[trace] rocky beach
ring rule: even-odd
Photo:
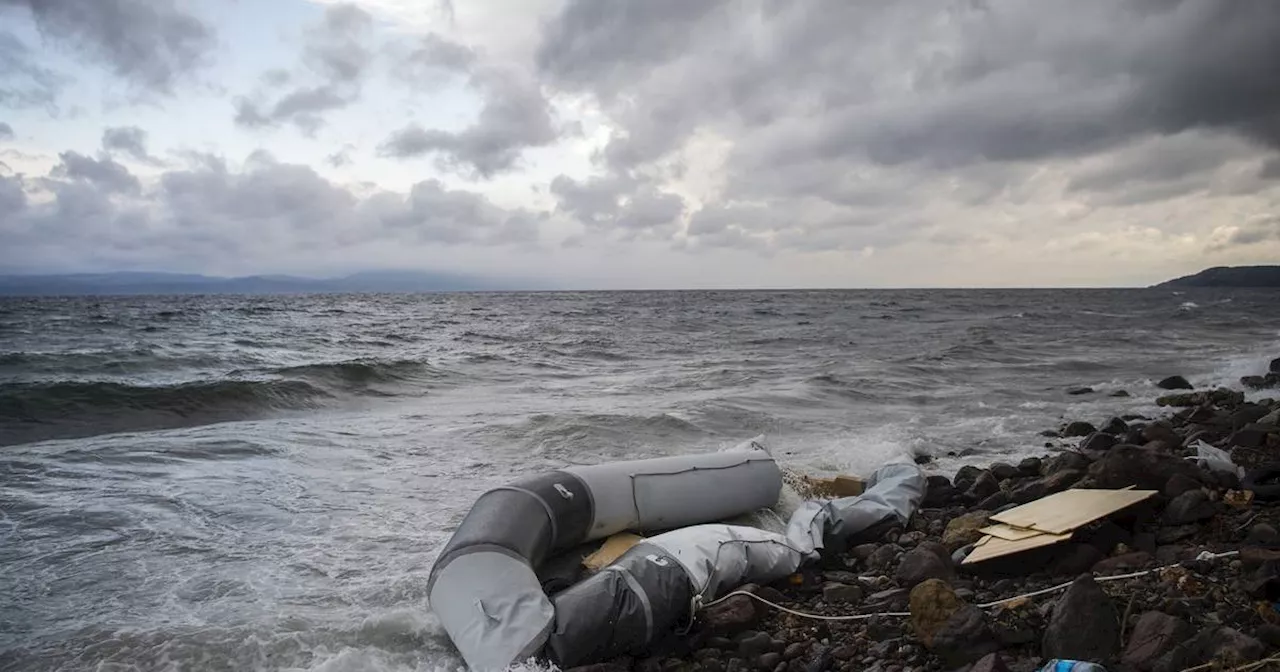
[[[1242,389],[1196,389],[1179,375],[1160,381],[1162,417],[1125,416],[1075,419],[1043,432],[1044,456],[980,467],[967,466],[950,476],[932,472],[923,505],[906,525],[886,524],[864,533],[846,548],[827,550],[820,563],[771,586],[751,585],[702,609],[686,633],[674,633],[646,657],[618,659],[575,669],[579,672],[726,672],[921,671],[1032,672],[1052,659],[1096,662],[1108,669],[1141,672],[1280,669],[1280,584],[1280,402],[1267,397],[1248,402]],[[1128,489],[1159,491],[1146,500],[1078,528],[1067,541],[973,564],[960,564],[994,514],[1070,489]],[[1255,390],[1280,385],[1279,358],[1266,371],[1242,379],[1240,387]],[[1232,463],[1215,462],[1208,446],[1222,450]],[[1067,391],[1072,395],[1096,394],[1087,388]]]

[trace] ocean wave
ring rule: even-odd
[[[272,369],[272,374],[288,378],[299,378],[345,391],[361,389],[373,384],[400,383],[418,383],[446,378],[448,374],[422,361],[410,359],[392,360],[368,359],[356,359],[346,361],[300,365]]]
[[[270,411],[315,408],[334,395],[322,388],[300,380],[220,380],[169,385],[135,385],[113,382],[0,383],[0,446],[46,439],[80,437],[108,433],[190,426],[257,416]]]

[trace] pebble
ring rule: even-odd
[[[794,642],[787,645],[782,654],[782,658],[786,660],[794,660],[803,657],[809,648],[805,642]]]
[[[863,590],[860,586],[831,582],[823,585],[822,592],[823,600],[829,604],[856,604],[862,601],[863,597]]]
[[[763,670],[772,670],[782,662],[783,658],[781,654],[775,653],[766,653],[758,657],[757,663],[759,668]]]

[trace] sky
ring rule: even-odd
[[[566,0],[0,0],[0,273],[143,271],[328,276],[384,268],[479,275],[525,287],[597,288],[1142,286],[1211,266],[1280,263],[1280,2],[1262,0]]]

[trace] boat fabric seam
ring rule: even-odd
[[[446,557],[437,559],[434,564],[428,580],[427,589],[428,597],[440,573],[454,561],[467,555],[480,552],[495,552],[523,562],[526,566],[533,567],[530,559],[513,550],[501,545],[490,543],[481,543],[462,547],[454,550]]]
[[[504,485],[492,489],[488,492],[499,491],[511,491],[524,494],[529,496],[536,500],[542,507],[550,522],[551,536],[549,547],[553,549],[557,547],[557,543],[559,539],[557,519],[553,509],[540,495],[533,491],[516,486],[508,485]]]
[[[644,612],[646,623],[646,642],[651,639],[653,632],[653,616],[651,602],[644,588],[630,571],[624,567],[617,565],[611,565],[605,569],[621,574],[624,579],[640,601]]]
[[[781,541],[772,539],[734,539],[720,542],[717,546],[716,552],[711,566],[718,569],[720,556],[724,547],[731,544],[770,544],[783,547],[802,556],[808,556],[812,551],[806,552]],[[655,543],[653,539],[647,539],[649,543],[660,548],[679,563],[691,579],[698,574],[685,561],[665,547],[660,542]],[[695,586],[695,598],[702,598],[715,576],[714,568],[708,575],[707,582],[700,586]]]

